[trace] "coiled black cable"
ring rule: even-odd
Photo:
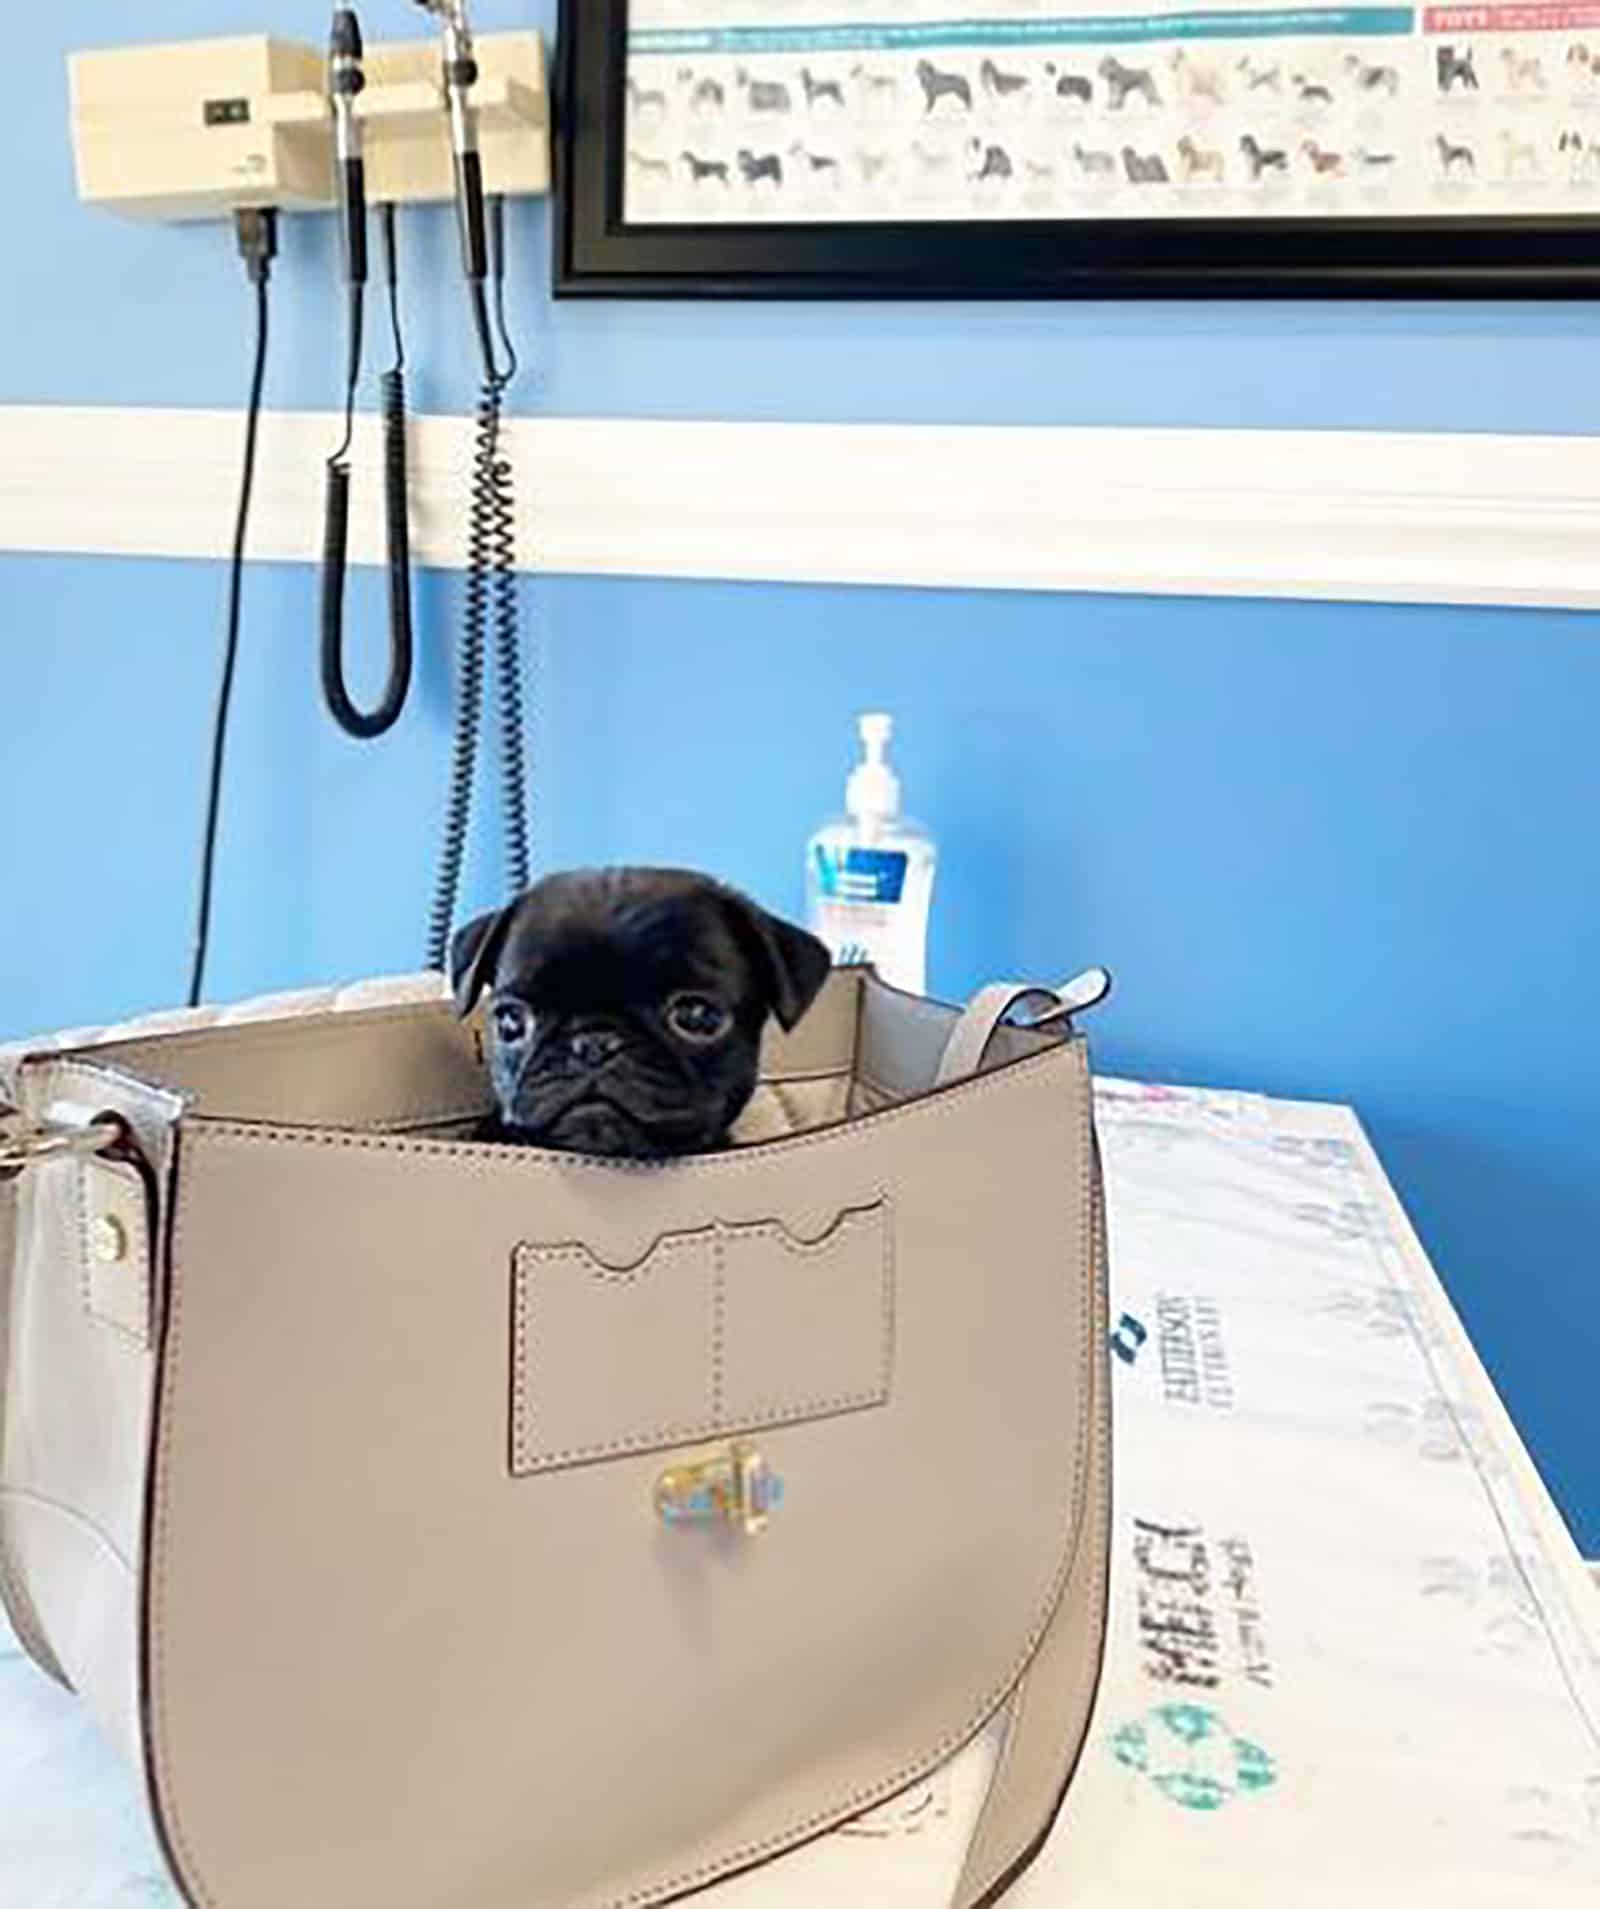
[[[516,558],[516,521],[513,467],[499,452],[500,412],[497,403],[492,453],[484,465],[491,498],[485,509],[491,547],[508,880],[514,893],[525,889],[531,880],[530,807],[526,764],[519,592]],[[498,194],[489,201],[489,253],[495,291],[495,319],[505,361],[496,381],[496,399],[501,399],[518,371],[518,359],[509,332],[505,310],[505,201]]]
[[[443,972],[447,963],[463,861],[470,822],[484,690],[484,635],[481,623],[474,629],[469,583],[468,617],[460,645],[450,784],[443,841],[429,930],[428,967]]]
[[[513,470],[502,449],[505,393],[518,367],[504,312],[505,239],[503,199],[489,200],[491,265],[495,284],[495,318],[505,362],[498,363],[491,344],[485,344],[485,376],[477,413],[465,601],[460,654],[450,794],[429,933],[428,965],[439,972],[446,968],[470,820],[489,640],[493,633],[508,884],[514,892],[526,888],[531,878],[529,799],[524,736],[522,665]],[[473,315],[480,342],[492,339],[483,285],[471,283]]]
[[[395,205],[389,201],[381,207],[381,230],[395,362],[379,381],[383,427],[389,595],[393,671],[384,706],[394,697],[403,708],[411,680],[414,647],[412,618],[406,365],[399,301],[399,276]]]
[[[414,665],[410,567],[407,427],[403,345],[400,336],[394,206],[383,206],[384,257],[398,361],[381,383],[387,565],[390,621],[390,663],[387,684],[376,708],[362,711],[349,694],[344,668],[344,605],[346,588],[351,479],[348,458],[353,435],[354,404],[360,376],[363,299],[360,284],[350,286],[350,362],[347,380],[344,440],[328,463],[321,603],[321,673],[325,700],[334,719],[347,734],[359,740],[374,740],[393,728],[408,701]]]

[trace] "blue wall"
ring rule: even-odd
[[[1592,820],[1600,810],[1600,647],[1586,618],[1518,613],[560,581],[531,588],[543,858],[674,858],[709,864],[791,908],[800,902],[799,843],[838,795],[856,709],[879,702],[900,713],[906,780],[947,858],[934,943],[934,985],[957,993],[987,974],[1109,961],[1122,985],[1099,1031],[1107,1068],[1356,1102],[1585,1549],[1600,1554],[1600,1478],[1593,1467],[1600,1049],[1590,981],[1600,968]],[[1583,307],[550,307],[542,214],[518,221],[520,328],[539,360],[521,402],[571,413],[1600,431],[1590,314]],[[217,566],[0,556],[5,747],[0,753],[0,889],[13,900],[0,950],[0,1033],[115,1017],[177,998],[186,970],[204,736],[214,690],[223,581]],[[453,579],[427,580],[422,692],[394,738],[364,750],[335,735],[315,703],[312,576],[265,566],[251,574],[211,977],[223,995],[416,964],[445,771]],[[0,403],[237,404],[246,372],[245,293],[222,231],[126,226],[73,203],[60,62],[68,44],[122,39],[125,9],[87,0],[64,27],[30,14],[12,28],[19,68],[43,79],[12,102],[29,182],[7,205],[14,295],[0,305]],[[278,272],[271,403],[330,405],[337,361],[325,223],[292,224]],[[432,217],[407,228],[419,402],[463,408],[465,347],[448,224]],[[258,26],[320,38],[326,9],[310,0],[167,0],[140,30],[170,37]],[[414,29],[398,1],[366,10],[369,34]],[[549,12],[479,0],[486,27]],[[474,894],[493,892],[493,843],[477,859]]]

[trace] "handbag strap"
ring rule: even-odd
[[[0,1296],[7,1289],[16,1241],[17,1213],[17,1188],[20,1175],[0,1170]],[[9,1110],[0,1103],[0,1133],[4,1132]],[[0,1358],[0,1399],[3,1399],[5,1368]],[[4,1343],[5,1319],[0,1315],[0,1347]]]
[[[949,1036],[934,1083],[941,1088],[980,1072],[989,1048],[1000,1027],[1025,1008],[1033,1012],[1026,1027],[1038,1029],[1070,1022],[1076,1015],[1099,1005],[1111,993],[1112,977],[1105,968],[1090,968],[1057,988],[1034,983],[1004,982],[989,985],[974,995]]]
[[[15,1283],[22,1169],[5,1165],[5,1149],[19,1117],[0,1101],[0,1485],[5,1478],[6,1398],[12,1352],[12,1296]],[[0,1612],[7,1617],[21,1646],[48,1676],[70,1689],[67,1677],[45,1639],[7,1550],[4,1526],[0,1520]]]
[[[1103,1173],[1090,1099],[1089,1110],[1090,1195],[1088,1220],[1091,1390],[1083,1524],[1059,1602],[1031,1661],[1003,1707],[1004,1732],[999,1755],[948,1909],[990,1909],[1008,1895],[1012,1883],[1042,1851],[1057,1821],[1080,1760],[1103,1673],[1111,1550],[1111,1465],[1108,1244]],[[981,1068],[988,1044],[1008,1017],[1044,998],[1048,1005],[1024,1025],[1035,1028],[1061,1024],[1105,999],[1113,984],[1107,971],[1092,968],[1057,990],[1013,984],[982,990],[953,1031],[946,1059],[952,1070]]]
[[[11,1137],[19,1129],[21,1117],[4,1100],[0,1100],[0,1462],[3,1458],[5,1435],[5,1408],[10,1355],[11,1301],[18,1241],[20,1166],[9,1166],[4,1156]],[[0,1482],[3,1482],[3,1463],[0,1463]],[[0,1575],[5,1567],[0,1556]]]

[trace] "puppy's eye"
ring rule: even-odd
[[[500,1002],[493,1009],[493,1022],[497,1038],[504,1044],[515,1044],[526,1039],[531,1029],[532,1017],[528,1009],[519,1003],[511,1002]]]
[[[729,1029],[732,1017],[720,1003],[704,995],[684,994],[673,998],[668,1005],[666,1014],[669,1025],[674,1032],[690,1042],[705,1043],[717,1040]]]

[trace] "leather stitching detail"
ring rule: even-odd
[[[581,1244],[519,1246],[514,1256],[512,1431],[512,1473],[527,1477],[578,1464],[666,1449],[699,1440],[770,1429],[888,1405],[891,1393],[896,1325],[895,1243],[892,1200],[881,1189],[873,1206],[845,1210],[824,1235],[813,1241],[799,1239],[779,1220],[713,1226],[659,1236],[648,1252],[626,1268],[609,1268]],[[555,1449],[538,1449],[528,1383],[538,1344],[535,1308],[538,1266],[556,1262],[576,1263],[596,1279],[615,1286],[633,1284],[654,1271],[662,1256],[710,1243],[712,1255],[712,1301],[708,1415],[704,1418],[674,1421],[615,1439]],[[881,1218],[879,1377],[872,1387],[815,1398],[751,1406],[732,1414],[726,1410],[727,1241],[731,1237],[771,1237],[794,1257],[824,1253],[849,1227],[870,1217]]]
[[[1109,1546],[1111,1507],[1111,1404],[1109,1359],[1108,1254],[1102,1251],[1103,1197],[1092,1136],[1088,1150],[1088,1225],[1091,1311],[1090,1374],[1092,1406],[1088,1419],[1095,1503],[1085,1503],[1062,1593],[1064,1599],[1077,1577],[1086,1544],[1099,1543],[1104,1554]],[[1017,1692],[1017,1706],[1002,1756],[969,1843],[969,1864],[962,1881],[972,1872],[970,1866],[994,1814],[1013,1763],[1033,1678],[1025,1673]],[[1109,1566],[1093,1571],[1087,1595],[1090,1622],[1082,1628],[1083,1647],[1072,1660],[1072,1676],[1079,1676],[1097,1654],[1103,1658],[1109,1601]],[[987,1902],[996,1885],[1012,1870],[1021,1852],[1014,1844],[993,1853],[968,1892],[958,1894],[953,1909]],[[1092,1724],[1093,1697],[1084,1712],[1077,1744],[1071,1747],[1075,1765]],[[1065,1796],[1064,1789],[1057,1798],[1057,1811]]]
[[[167,1843],[183,1869],[179,1882],[198,1909],[220,1909],[217,1900],[201,1879],[183,1822],[180,1792],[171,1767],[168,1692],[166,1611],[168,1590],[170,1502],[173,1441],[182,1353],[183,1236],[194,1177],[180,1162],[177,1202],[174,1210],[163,1351],[165,1370],[158,1390],[159,1422],[154,1428],[156,1476],[150,1541],[148,1609],[151,1690],[143,1693],[152,1721],[153,1781]]]
[[[719,1226],[713,1234],[713,1296],[711,1374],[711,1412],[713,1421],[719,1425],[723,1420],[724,1346],[726,1303],[726,1276],[724,1234]]]

